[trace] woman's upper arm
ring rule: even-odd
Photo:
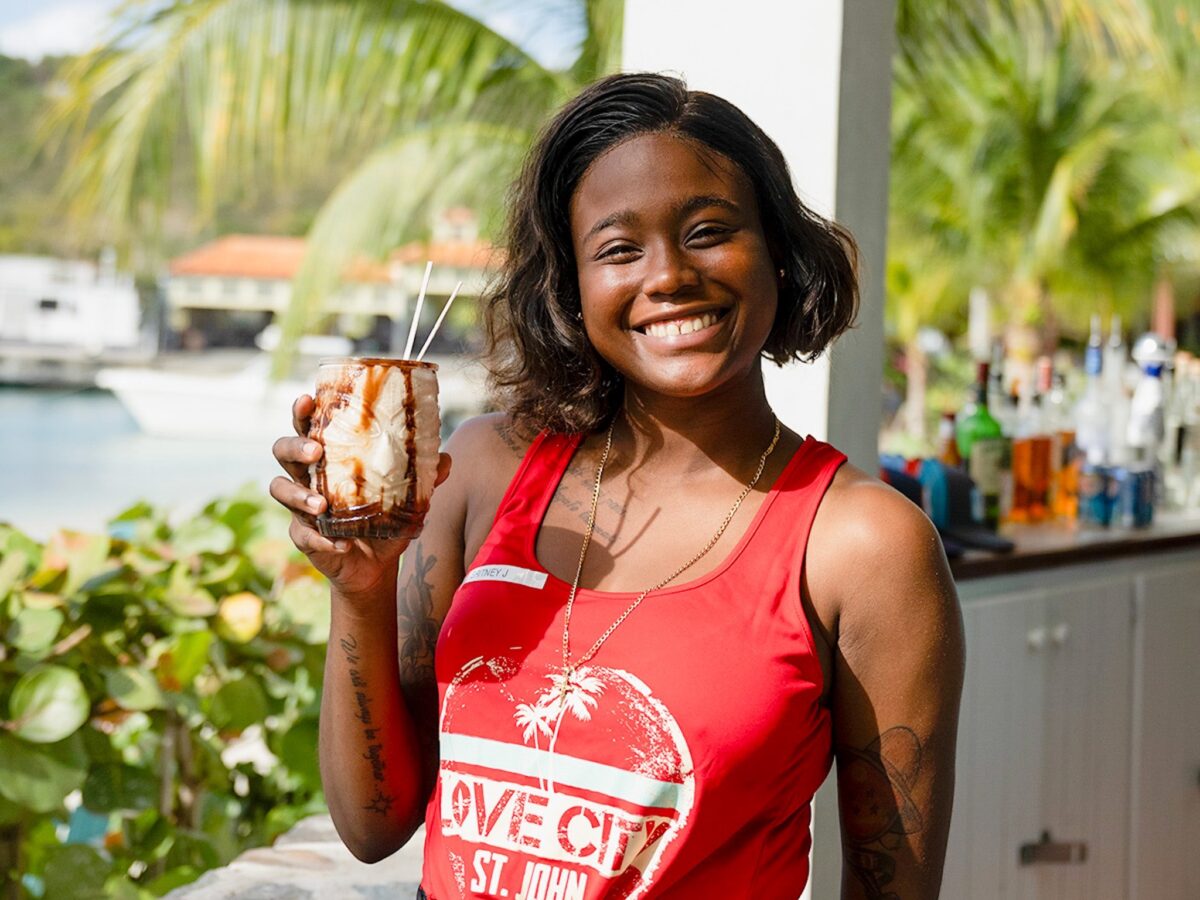
[[[921,510],[889,488],[865,478],[847,485],[825,519],[820,589],[836,593],[837,629],[831,709],[843,847],[843,898],[936,898],[940,883],[953,801],[955,745],[964,663],[962,622],[955,588],[935,529]]]
[[[426,790],[431,790],[438,763],[438,695],[433,656],[441,626],[464,575],[467,522],[479,504],[486,505],[494,489],[492,475],[496,430],[492,415],[466,421],[451,437],[444,448],[452,460],[450,475],[434,492],[421,535],[408,546],[401,561],[397,598],[400,684],[409,712],[413,717],[421,743]]]

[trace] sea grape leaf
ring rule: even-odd
[[[209,650],[213,640],[213,632],[205,630],[177,634],[168,639],[157,660],[155,671],[159,684],[168,691],[181,691],[188,687],[207,663]]]
[[[95,812],[109,812],[117,810],[138,810],[152,807],[157,802],[158,782],[154,774],[146,769],[120,763],[106,763],[92,767],[83,786],[82,793],[84,806]]]
[[[26,653],[39,654],[50,647],[64,621],[64,614],[58,609],[40,609],[27,607],[21,611],[10,624],[6,637],[9,644]]]
[[[106,536],[89,534],[67,530],[61,530],[53,535],[47,544],[43,560],[43,568],[67,569],[67,577],[62,593],[69,595],[75,593],[83,584],[109,567],[108,560],[110,541]]]
[[[253,724],[260,723],[265,719],[268,711],[267,700],[261,687],[253,678],[244,676],[221,686],[212,699],[209,715],[214,725],[223,730],[241,731]]]
[[[118,705],[127,710],[140,711],[162,708],[165,704],[165,700],[157,682],[153,676],[143,669],[129,666],[104,670],[106,688],[110,696]]]
[[[10,825],[19,821],[25,815],[25,810],[19,805],[13,802],[0,793],[0,826]],[[3,765],[0,765],[0,773],[4,773],[5,769]]]
[[[242,557],[234,555],[228,558],[215,567],[201,573],[197,579],[200,584],[206,586],[216,585],[233,579],[243,567],[248,565]]]
[[[279,593],[277,607],[286,622],[300,639],[311,644],[325,643],[328,639],[330,620],[330,600],[327,584],[312,577],[304,576],[295,579],[286,584]]]
[[[49,609],[66,606],[64,599],[58,594],[26,589],[21,595],[22,603],[25,607],[40,609]]]
[[[320,791],[321,785],[317,756],[318,722],[317,717],[305,717],[297,720],[287,732],[278,740],[277,755],[290,771],[302,779],[308,788]]]
[[[103,896],[104,884],[110,872],[110,867],[97,850],[82,844],[69,844],[51,848],[47,854],[43,876],[46,898],[54,900],[92,900]]]
[[[189,884],[197,880],[203,872],[199,869],[190,865],[181,865],[170,869],[161,875],[151,880],[147,886],[150,893],[154,896],[164,896],[175,889]]]
[[[13,802],[37,813],[46,813],[59,809],[65,797],[82,786],[87,776],[87,760],[82,741],[78,734],[54,744],[34,744],[0,731],[0,793]]]
[[[7,596],[13,589],[25,573],[29,562],[29,555],[21,549],[15,549],[4,554],[0,559],[0,598]]]
[[[204,617],[214,614],[217,609],[217,604],[211,593],[196,584],[189,574],[186,566],[180,562],[173,566],[163,598],[170,609],[180,615],[194,617]]]
[[[176,531],[171,541],[172,546],[179,557],[186,557],[205,553],[216,554],[227,553],[234,548],[235,538],[233,530],[223,523],[206,518],[196,518],[183,523]]]
[[[37,665],[24,674],[13,688],[9,706],[13,733],[19,737],[35,743],[51,743],[59,741],[76,731],[87,719],[90,707],[86,691],[78,674],[72,669],[56,665]]]

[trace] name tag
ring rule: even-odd
[[[499,581],[517,584],[539,590],[543,588],[547,579],[547,573],[511,565],[485,565],[474,569],[464,578],[464,584],[480,581]]]

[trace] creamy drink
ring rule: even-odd
[[[328,537],[364,537],[381,538],[414,537],[420,532],[434,486],[438,463],[440,436],[436,364],[418,361],[380,358],[339,358],[322,360],[318,370],[314,411],[308,436],[324,445],[323,457],[311,467],[312,486],[327,499],[328,508],[317,520],[319,532]]]

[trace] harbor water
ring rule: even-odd
[[[0,446],[5,479],[0,494],[0,519],[41,540],[60,528],[84,531],[103,531],[107,520],[141,499],[170,511],[176,521],[215,499],[249,484],[265,493],[270,479],[281,471],[272,456],[270,444],[259,445],[223,440],[216,422],[210,438],[182,440],[152,437],[144,435],[117,399],[107,391],[17,388],[0,386],[0,419],[5,427]]]

